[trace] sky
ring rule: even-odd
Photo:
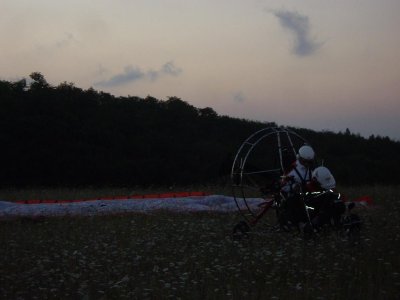
[[[198,108],[212,107],[218,114],[315,130],[344,131],[349,128],[351,132],[367,137],[373,134],[400,140],[400,16],[400,0],[352,0],[348,1],[292,0],[73,0],[66,1],[41,0],[0,0],[0,79],[13,81],[28,76],[33,72],[41,72],[50,84],[55,85],[65,81],[84,89],[91,87],[118,96],[151,96],[165,100],[174,95]]]

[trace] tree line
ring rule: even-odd
[[[28,84],[25,79],[17,81],[0,81],[0,185],[20,187],[27,186],[73,186],[94,185],[121,186],[180,185],[218,183],[228,183],[233,160],[239,145],[252,133],[268,126],[276,126],[275,122],[259,122],[218,115],[211,107],[197,108],[177,97],[170,97],[166,100],[160,100],[150,96],[143,98],[133,96],[117,97],[91,88],[84,90],[64,81],[57,86],[50,86],[41,73],[35,72],[30,75],[32,83]],[[333,171],[338,182],[348,184],[399,183],[400,174],[396,170],[400,168],[400,143],[386,137],[372,136],[367,139],[348,131],[343,133],[319,132],[302,128],[293,129],[315,146],[319,157],[323,157],[326,164]]]

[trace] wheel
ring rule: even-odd
[[[233,229],[232,236],[234,240],[240,240],[244,238],[249,238],[250,226],[244,221],[240,221]]]
[[[258,131],[249,136],[242,144],[238,150],[232,166],[231,176],[233,195],[238,209],[247,222],[251,224],[257,222],[260,218],[260,214],[265,214],[265,202],[272,201],[276,202],[279,197],[281,177],[296,159],[296,155],[298,148],[307,143],[301,136],[292,131],[282,127],[269,127]],[[276,205],[271,205],[268,207],[276,207]]]

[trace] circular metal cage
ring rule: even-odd
[[[281,127],[269,127],[258,131],[249,136],[242,144],[238,150],[232,166],[231,175],[233,194],[238,209],[247,221],[251,221],[258,218],[262,205],[250,205],[250,199],[267,199],[272,197],[279,187],[282,175],[288,170],[296,159],[297,152],[300,147],[308,143],[300,135],[288,129]]]

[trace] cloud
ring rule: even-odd
[[[245,101],[246,99],[242,92],[240,91],[238,92],[236,92],[233,96],[233,98],[234,102],[241,103]]]
[[[308,16],[302,15],[296,12],[284,10],[278,11],[273,11],[273,14],[279,19],[281,26],[289,31],[293,34],[294,38],[294,43],[292,51],[295,55],[300,56],[309,56],[315,53],[322,45],[322,43],[317,42],[310,37],[310,24]]]
[[[172,61],[170,61],[163,65],[161,71],[165,74],[173,76],[177,76],[181,74],[183,70],[177,67],[176,67]]]
[[[126,66],[123,72],[119,74],[113,76],[109,79],[98,82],[94,84],[95,86],[110,87],[119,86],[138,81],[143,80],[147,80],[154,81],[158,80],[161,76],[177,76],[182,73],[182,69],[176,67],[172,61],[166,63],[158,70],[149,70],[145,72],[138,67]]]
[[[66,32],[65,34],[64,32],[64,37],[59,40],[55,42],[55,47],[58,48],[63,48],[67,47],[73,43],[77,43],[78,42],[75,38],[73,34],[71,33]]]
[[[72,33],[66,32],[64,34],[55,40],[41,40],[40,39],[39,44],[37,44],[34,49],[35,53],[40,55],[40,57],[44,57],[48,58],[66,49],[74,47],[79,46],[80,42],[75,37]]]
[[[109,79],[95,83],[96,86],[110,87],[123,85],[129,83],[142,79],[147,75],[141,71],[139,67],[126,66],[124,69],[123,73],[115,75]]]

